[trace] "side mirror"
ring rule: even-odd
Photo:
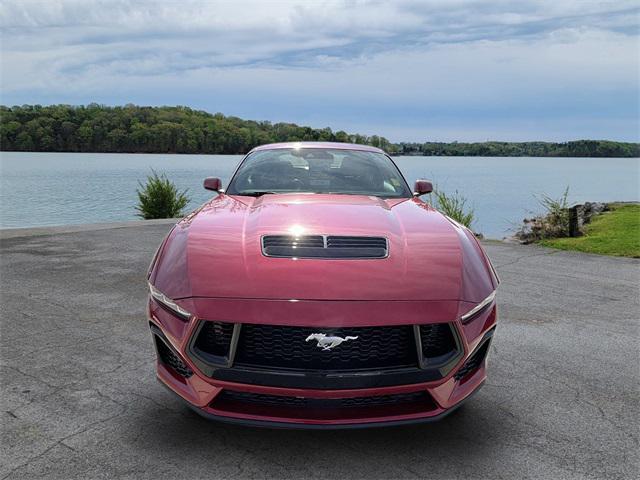
[[[426,180],[420,179],[416,181],[414,187],[414,195],[416,196],[420,196],[425,194],[430,193],[433,191],[433,186],[431,182]]]
[[[204,187],[205,189],[213,191],[218,192],[222,189],[222,183],[220,179],[215,177],[209,177],[204,179]]]

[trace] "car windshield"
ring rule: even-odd
[[[410,197],[411,192],[398,169],[389,157],[381,153],[354,150],[306,148],[290,148],[259,151],[252,153],[243,161],[226,190],[226,194],[245,195],[260,195],[272,193],[322,193],[364,195],[389,198]]]

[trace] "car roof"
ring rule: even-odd
[[[376,147],[367,145],[335,142],[284,142],[282,143],[277,143],[267,144],[255,147],[250,152],[280,149],[305,148],[306,149],[330,149],[353,150],[372,152],[380,153],[384,153],[384,151]]]

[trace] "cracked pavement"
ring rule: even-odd
[[[292,431],[249,428],[209,422],[189,410],[155,380],[153,348],[145,317],[145,272],[154,251],[170,225],[165,221],[131,225],[0,231],[2,324],[0,343],[2,450],[0,454],[0,479],[45,478],[368,478],[377,479],[400,478],[637,478],[639,474],[639,379],[640,261],[489,242],[485,246],[503,281],[498,295],[500,321],[489,359],[489,378],[484,388],[458,412],[438,423],[406,427],[351,431]]]

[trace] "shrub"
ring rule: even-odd
[[[541,195],[537,200],[546,211],[543,218],[543,229],[542,233],[544,238],[564,237],[569,235],[569,207],[568,202],[569,186],[567,186],[561,197],[557,199],[555,199],[545,194]]]
[[[515,237],[525,243],[535,242],[546,239],[565,237],[569,236],[569,206],[568,201],[569,189],[568,185],[562,195],[556,199],[544,194],[539,197],[535,196],[539,203],[544,208],[544,213],[530,218],[525,218],[522,226],[515,232]]]
[[[159,175],[152,169],[152,175],[148,176],[146,184],[139,182],[140,188],[136,190],[139,198],[139,202],[136,208],[140,217],[147,219],[174,218],[183,216],[183,209],[189,203],[190,199],[187,195],[187,190],[179,192],[175,184],[168,179],[165,174]]]
[[[446,215],[470,229],[474,219],[474,210],[467,207],[467,199],[456,190],[453,194],[448,194],[434,186],[432,201],[433,206]]]

